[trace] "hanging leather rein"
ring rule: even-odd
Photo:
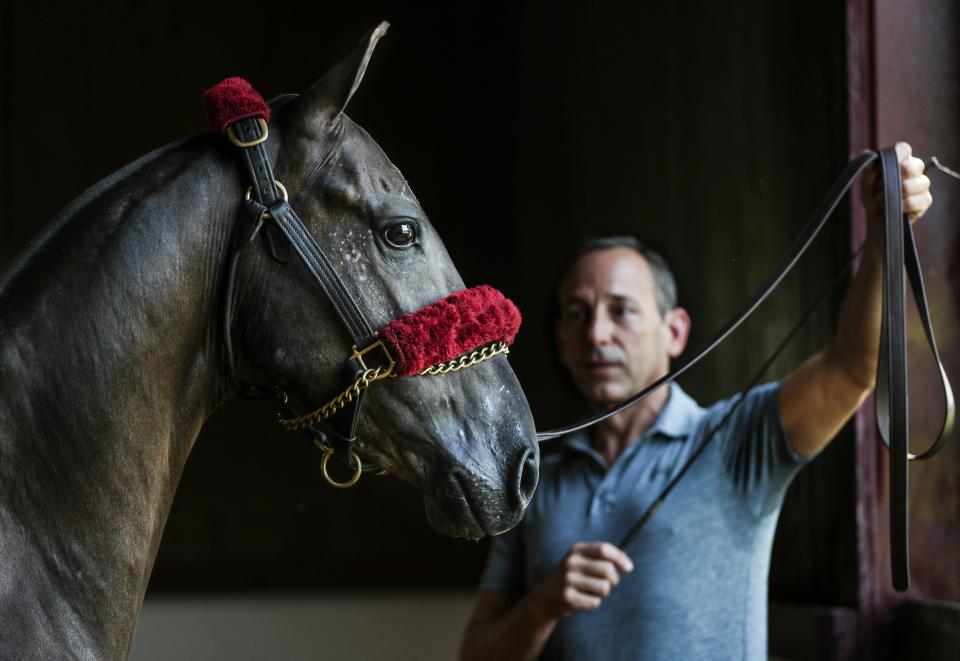
[[[327,482],[342,489],[356,483],[365,468],[355,451],[357,423],[365,392],[375,382],[391,377],[440,375],[455,372],[508,352],[522,321],[517,307],[498,290],[486,285],[461,290],[423,308],[394,320],[375,333],[327,256],[289,204],[287,191],[275,178],[265,146],[271,109],[246,80],[228,77],[204,93],[202,102],[212,129],[225,134],[233,145],[239,148],[251,182],[234,231],[231,256],[227,272],[223,327],[226,361],[232,383],[242,394],[272,395],[288,416],[280,421],[284,429],[306,431],[323,452],[322,471]],[[242,385],[237,378],[232,339],[237,267],[244,248],[257,236],[265,221],[271,221],[282,233],[333,306],[353,342],[351,355],[345,360],[341,390],[326,403],[305,415],[294,409],[282,389]],[[326,464],[337,451],[355,468],[352,478],[342,483],[331,478]],[[279,261],[274,248],[267,236],[272,256]]]

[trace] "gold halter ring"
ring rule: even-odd
[[[349,450],[350,460],[356,468],[352,477],[346,481],[342,482],[338,482],[331,477],[328,471],[328,463],[334,452],[333,448],[324,446],[318,442],[314,441],[317,446],[323,453],[323,457],[321,465],[323,475],[328,484],[336,488],[345,489],[354,486],[359,480],[362,474],[362,463],[356,452]]]

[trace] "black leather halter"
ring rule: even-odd
[[[864,151],[851,160],[777,267],[740,312],[698,351],[668,374],[614,408],[567,426],[538,433],[538,440],[546,440],[588,428],[625,410],[684,373],[729,336],[773,291],[809,247],[857,176],[874,160],[880,159],[885,204],[884,223],[884,277],[883,318],[875,400],[877,421],[881,440],[890,452],[890,533],[892,581],[895,589],[905,591],[909,586],[907,461],[928,459],[940,450],[954,423],[954,396],[936,345],[911,224],[902,211],[900,168],[895,150],[890,148],[878,151]],[[931,353],[938,369],[944,398],[944,414],[938,436],[922,453],[914,454],[909,451],[908,425],[904,269],[910,284]],[[699,447],[625,536],[621,548],[629,544],[728,418],[730,414],[705,436]],[[730,412],[743,400],[741,396]]]
[[[224,338],[227,366],[233,386],[245,396],[271,396],[289,416],[299,417],[285,392],[278,388],[241,384],[237,376],[232,339],[233,310],[236,296],[235,275],[241,252],[258,234],[266,219],[273,220],[332,304],[355,346],[361,352],[377,343],[377,336],[320,246],[288,203],[285,190],[275,179],[265,144],[268,134],[267,123],[257,116],[233,122],[228,128],[227,134],[231,142],[240,149],[251,183],[233,234],[231,259],[228,270],[224,312]],[[321,447],[337,449],[348,462],[356,442],[356,428],[364,395],[363,390],[325,421],[322,430],[312,425],[305,429]],[[343,364],[342,383],[349,383],[367,368],[363,361],[356,353]],[[276,246],[271,245],[271,253],[279,260]]]

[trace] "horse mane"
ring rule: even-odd
[[[164,145],[138,158],[92,185],[67,204],[9,265],[0,275],[0,315],[3,311],[3,300],[15,291],[37,284],[32,278],[35,274],[26,272],[52,273],[61,265],[65,256],[70,254],[85,225],[98,220],[100,232],[114,232],[120,223],[130,218],[131,209],[159,190],[166,172],[172,167],[184,170],[206,155],[205,146],[210,143],[210,134],[201,134]]]

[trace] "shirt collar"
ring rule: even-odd
[[[668,399],[652,427],[648,430],[645,436],[651,436],[658,435],[665,438],[678,440],[686,438],[690,434],[698,420],[702,416],[703,410],[677,383],[672,383],[668,386],[670,390]],[[585,429],[572,434],[566,438],[565,448],[575,450],[584,451],[590,454],[596,454],[590,443],[589,435]]]
[[[688,436],[704,411],[677,383],[671,383],[668,400],[648,434],[658,434],[671,438],[682,438]]]

